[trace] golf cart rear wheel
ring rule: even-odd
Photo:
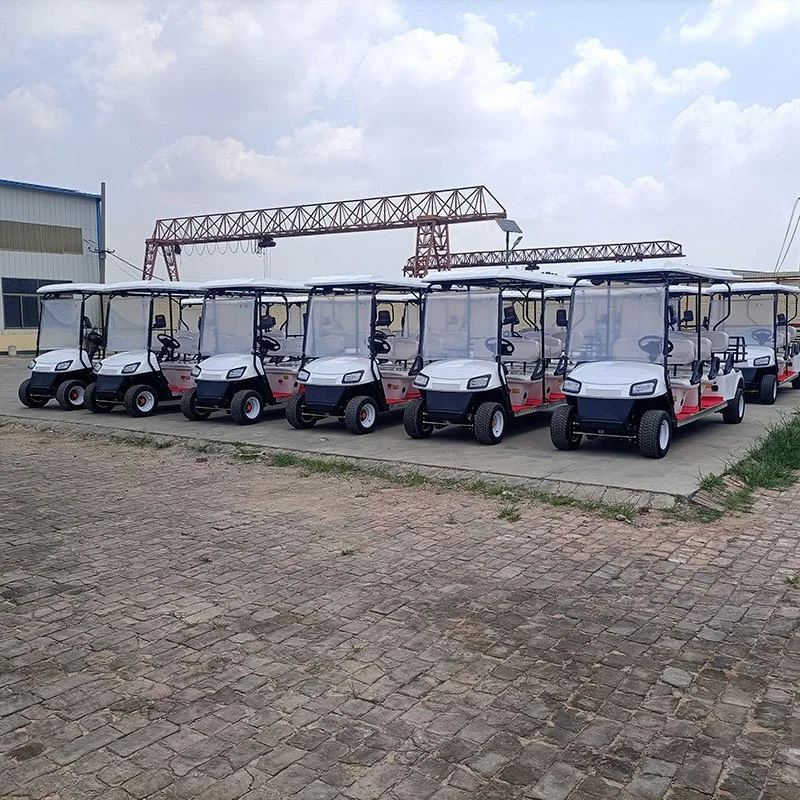
[[[649,410],[644,412],[639,423],[638,438],[638,444],[640,452],[645,457],[658,459],[665,457],[670,448],[673,432],[672,421],[666,412],[659,410]]]
[[[26,378],[20,385],[18,389],[18,398],[23,405],[29,408],[40,408],[47,404],[49,398],[39,398],[31,396],[30,389],[31,380]]]
[[[433,431],[433,426],[424,422],[425,405],[425,401],[420,398],[412,401],[406,408],[404,414],[403,423],[405,431],[410,438],[415,439],[424,439],[430,437]]]
[[[577,410],[574,406],[564,404],[557,406],[551,418],[550,429],[551,442],[556,449],[567,451],[577,449],[582,441],[582,434],[575,432],[575,425],[578,419]]]
[[[305,414],[306,404],[305,395],[302,393],[298,393],[291,396],[286,404],[285,411],[287,421],[292,428],[299,429],[308,429],[314,426],[318,422],[318,417],[309,416]]]
[[[124,407],[128,414],[134,417],[145,417],[154,414],[158,406],[158,397],[156,391],[148,385],[144,384],[139,384],[133,386],[127,390],[124,396]]]
[[[799,375],[793,379],[791,383],[791,387],[794,389],[800,389],[800,375]]]
[[[96,398],[96,383],[93,382],[86,387],[84,394],[84,407],[93,413],[97,414],[110,412],[113,408],[113,403],[101,401]]]
[[[345,424],[348,430],[355,434],[365,434],[373,432],[377,423],[378,415],[378,407],[376,403],[372,398],[365,396],[356,396],[349,401],[345,409]]]
[[[759,386],[759,400],[761,404],[768,405],[772,405],[776,402],[777,396],[777,378],[774,374],[768,373],[763,375]]]
[[[743,391],[740,387],[737,391],[734,398],[722,412],[723,422],[727,424],[738,424],[742,422],[745,410],[745,403]]]
[[[59,385],[56,394],[57,401],[61,408],[68,411],[80,409],[84,407],[85,386],[84,382],[79,380],[67,380]]]
[[[489,445],[497,444],[502,440],[506,426],[506,413],[502,405],[496,402],[484,402],[478,408],[474,420],[474,435],[479,443]]]
[[[211,413],[211,409],[202,409],[197,407],[197,393],[196,389],[189,389],[182,394],[181,401],[181,410],[186,419],[193,421],[207,420]]]
[[[248,389],[238,391],[234,394],[231,401],[230,410],[231,415],[235,422],[240,425],[249,425],[257,423],[261,416],[264,406],[262,397],[257,391]]]

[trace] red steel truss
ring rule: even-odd
[[[152,236],[146,240],[142,278],[152,278],[158,253],[163,253],[169,279],[178,280],[177,254],[182,245],[207,244],[377,230],[417,228],[416,257],[424,267],[450,268],[448,224],[506,218],[506,210],[484,185],[460,188],[354,200],[157,220]]]
[[[682,245],[672,241],[662,240],[641,242],[534,248],[508,251],[504,250],[480,251],[453,253],[449,255],[450,268],[489,266],[522,265],[533,268],[540,264],[572,263],[606,261],[640,261],[663,258],[680,258],[684,256]],[[408,259],[404,270],[408,274],[417,274],[419,270],[418,256]]]

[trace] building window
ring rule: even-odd
[[[41,301],[36,289],[49,284],[65,282],[16,278],[1,278],[3,309],[3,328],[7,330],[14,329],[37,329],[39,323],[40,305]]]
[[[83,237],[81,228],[4,220],[0,220],[0,250],[20,252],[27,252],[76,255],[83,255]]]

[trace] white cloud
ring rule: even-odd
[[[506,13],[506,21],[514,28],[521,31],[530,28],[537,15],[536,11],[532,9],[526,11]]]
[[[741,45],[749,45],[760,35],[784,29],[790,26],[800,24],[800,0],[711,0],[707,8],[699,20],[694,21],[688,16],[681,20],[678,35],[681,40],[687,42],[698,42],[710,40],[731,41]]]
[[[54,135],[63,129],[67,121],[67,114],[61,103],[59,95],[53,87],[45,83],[36,83],[17,87],[0,100],[0,137],[6,138],[12,132],[22,137],[32,136]]]

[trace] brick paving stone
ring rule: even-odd
[[[496,501],[470,494],[308,473],[213,455],[201,463],[183,444],[162,450],[5,424],[0,431],[0,471],[9,490],[0,510],[0,793],[35,800],[46,797],[173,800],[436,798],[440,800],[592,800],[666,797],[670,800],[796,800],[800,786],[798,705],[800,596],[784,579],[800,569],[799,492],[767,493],[756,498],[754,511],[711,526],[677,522],[652,511],[629,524],[570,509],[521,504],[521,521],[498,521]],[[153,508],[170,507],[170,525],[153,525]]]

